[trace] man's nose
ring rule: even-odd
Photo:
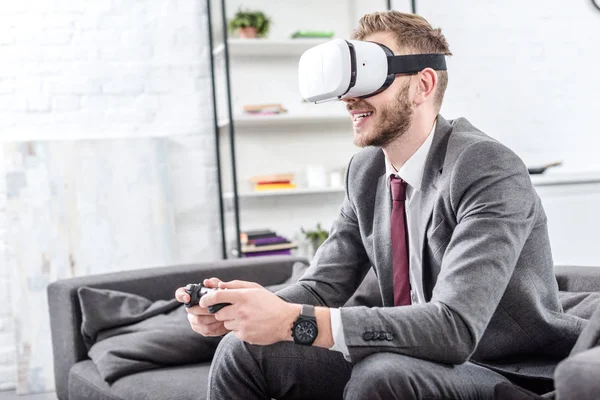
[[[358,98],[350,97],[348,98],[343,98],[342,100],[347,103],[350,104],[352,104],[359,100]]]

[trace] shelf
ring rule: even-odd
[[[552,171],[541,174],[530,175],[531,179],[534,186],[547,186],[564,185],[585,184],[600,183],[600,171],[570,171]]]
[[[242,115],[235,117],[234,122],[235,127],[245,128],[246,127],[259,127],[269,125],[281,125],[302,124],[304,125],[330,123],[347,123],[348,127],[351,128],[351,119],[348,113],[344,113],[334,112],[336,113],[303,114],[295,113],[288,113],[272,115]],[[218,126],[222,128],[229,125],[229,119],[223,119],[218,121]]]
[[[305,51],[312,47],[332,39],[310,38],[288,39],[281,40],[263,39],[239,39],[233,38],[228,40],[229,56],[299,56]],[[224,54],[224,45],[220,44],[214,48],[212,55],[217,56]]]
[[[254,198],[263,197],[284,196],[307,195],[319,194],[340,193],[344,193],[344,187],[340,187],[338,188],[311,188],[289,189],[251,192],[238,193],[238,198]],[[233,199],[233,192],[226,192],[223,196],[224,199]]]

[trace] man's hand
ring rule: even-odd
[[[188,316],[188,320],[191,326],[192,330],[204,336],[218,336],[223,335],[229,332],[222,321],[217,320],[214,315],[209,312],[207,308],[197,305],[185,309],[187,310]],[[186,303],[190,300],[190,296],[185,291],[185,287],[176,289],[175,296],[179,302]],[[217,278],[210,278],[203,281],[204,286],[213,288],[218,286],[221,281]]]
[[[225,329],[233,331],[236,337],[251,344],[267,345],[286,340],[292,340],[291,335],[292,327],[301,310],[301,305],[288,303],[255,282],[237,281],[221,282],[217,285],[221,290],[206,294],[200,299],[200,306],[204,309],[209,306],[220,303],[231,303],[231,305],[224,307],[214,315],[217,321],[221,321]]]

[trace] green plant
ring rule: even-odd
[[[314,244],[315,250],[327,239],[329,235],[328,231],[327,231],[322,228],[320,223],[316,224],[316,229],[312,230],[305,231],[304,228],[301,228],[301,231],[308,240]]]
[[[262,12],[258,11],[243,10],[240,8],[229,22],[229,30],[232,32],[239,28],[243,28],[252,27],[256,28],[258,38],[259,37],[263,37],[267,35],[271,24],[271,19]]]

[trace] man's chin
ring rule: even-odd
[[[369,134],[370,133],[360,132],[360,133],[355,131],[354,134],[354,142],[355,146],[363,148],[364,147],[371,146],[372,139]]]

